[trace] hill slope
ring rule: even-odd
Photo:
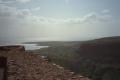
[[[28,53],[23,50],[21,52],[21,48],[20,47],[15,48],[17,47],[12,47],[12,49],[10,49],[9,50],[9,51],[6,51],[5,49],[6,49],[4,46],[4,48],[4,52],[2,47],[2,49],[0,52],[0,56],[3,56],[7,58],[8,74],[8,80],[88,80],[87,78],[83,77],[82,77],[79,75],[75,75],[71,72],[69,70],[65,70],[65,69],[55,64],[49,62],[45,59],[43,59],[39,54],[39,56],[35,54],[31,53]],[[8,48],[10,48],[10,47],[11,46],[7,47],[7,50],[8,50]],[[20,48],[20,52],[19,49],[19,48]]]

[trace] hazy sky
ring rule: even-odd
[[[4,41],[5,39],[9,41],[15,39],[22,40],[26,38],[30,40],[81,40],[95,38],[107,36],[120,36],[120,0],[0,0],[0,41]]]

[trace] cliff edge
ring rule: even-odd
[[[5,47],[0,47],[0,56],[1,56],[7,59],[6,62],[7,60],[6,64],[7,68],[5,69],[7,69],[6,80],[90,80],[87,78],[79,75],[75,75],[74,72],[68,71],[70,70],[65,70],[64,68],[57,65],[53,63],[48,62],[48,60],[43,58],[42,57],[32,53],[29,53],[25,52],[25,50],[23,46],[3,46]]]

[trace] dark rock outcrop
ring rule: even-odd
[[[0,57],[0,80],[7,80],[7,58],[5,57]]]

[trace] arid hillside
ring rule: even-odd
[[[38,54],[43,55],[50,59],[52,61],[50,62],[55,62],[55,63],[65,67],[66,68],[71,70],[77,73],[81,74],[90,78],[92,78],[92,80],[120,80],[120,37],[118,36],[114,37],[108,37],[97,39],[87,41],[75,42],[42,42],[37,42],[38,45],[47,45],[51,46],[49,48],[45,48],[32,51]]]
[[[81,69],[81,73],[84,72],[82,73],[91,77],[95,80],[120,80],[120,37],[105,37],[107,38],[103,38],[89,41],[83,42],[80,46],[79,51],[79,55],[80,55],[77,63],[80,64],[77,66],[81,66],[79,68]]]
[[[89,80],[89,79],[79,75],[75,75],[74,72],[72,72],[68,70],[66,70],[62,67],[60,67],[60,66],[53,63],[48,62],[48,60],[43,58],[42,57],[42,56],[31,53],[28,53],[24,51],[24,47],[22,46],[9,46],[7,47],[0,47],[0,56],[5,58],[7,59],[6,66],[8,68],[4,68],[6,69],[6,73],[3,75],[6,75],[5,78],[6,76],[5,80],[7,79],[10,80]]]

